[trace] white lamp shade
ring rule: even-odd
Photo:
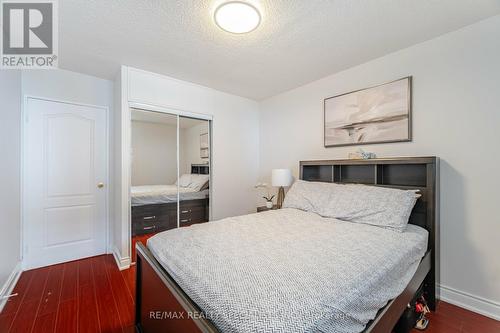
[[[279,187],[283,186],[284,187],[290,186],[292,184],[293,180],[292,173],[290,169],[273,169],[272,172],[272,186]]]

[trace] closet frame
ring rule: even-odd
[[[132,109],[136,109],[147,112],[152,112],[161,113],[176,117],[176,159],[177,179],[180,179],[180,135],[180,122],[181,118],[189,118],[208,122],[209,148],[210,151],[208,160],[209,176],[209,180],[208,217],[208,221],[212,220],[213,193],[212,189],[213,179],[212,173],[213,131],[213,121],[214,117],[211,115],[196,113],[169,107],[164,107],[142,103],[130,102],[128,104],[129,116],[132,112]],[[133,253],[132,248],[133,243],[132,240],[133,234],[132,225],[133,221],[131,199],[131,190],[132,184],[131,180],[132,170],[131,160],[130,158],[129,165],[128,200],[128,227],[129,253]],[[177,228],[181,227],[181,204],[179,190],[177,193]],[[128,122],[129,126],[128,130],[129,134],[129,143],[128,141],[129,152],[131,152],[132,145],[131,126],[132,120],[130,116]]]

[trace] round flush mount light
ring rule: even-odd
[[[256,29],[260,23],[261,19],[260,13],[255,7],[248,3],[239,1],[231,1],[222,4],[215,10],[214,19],[216,23],[222,30],[236,34],[241,34],[250,32]]]

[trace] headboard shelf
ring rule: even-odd
[[[329,182],[334,182],[335,177],[334,176],[333,166],[327,165],[307,165],[301,168],[303,173],[306,178],[312,181]]]
[[[361,164],[357,165],[353,165],[341,164],[343,165],[333,166],[334,170],[338,168],[337,176],[334,182],[343,183],[355,183],[372,185],[376,184],[376,170],[373,165],[365,165]]]
[[[427,168],[429,164],[435,163],[436,157],[410,157],[408,158],[397,158],[358,160],[353,159],[341,160],[301,161],[300,166],[300,178],[310,181],[345,183],[355,183],[371,185],[386,185],[416,187],[427,187]]]
[[[385,164],[376,165],[377,184],[394,185],[419,186],[426,186],[427,170],[427,163],[415,164],[406,164]]]
[[[209,165],[207,164],[191,164],[191,174],[209,174]]]

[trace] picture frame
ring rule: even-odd
[[[207,159],[205,158],[209,158],[209,138],[208,133],[204,133],[200,134],[200,158]]]
[[[408,142],[412,140],[412,76],[403,78],[378,85],[330,97],[324,99],[323,119],[324,147],[334,147],[373,144],[401,142]]]
[[[209,147],[209,142],[208,133],[203,133],[201,134],[200,135],[200,149],[210,148]]]

